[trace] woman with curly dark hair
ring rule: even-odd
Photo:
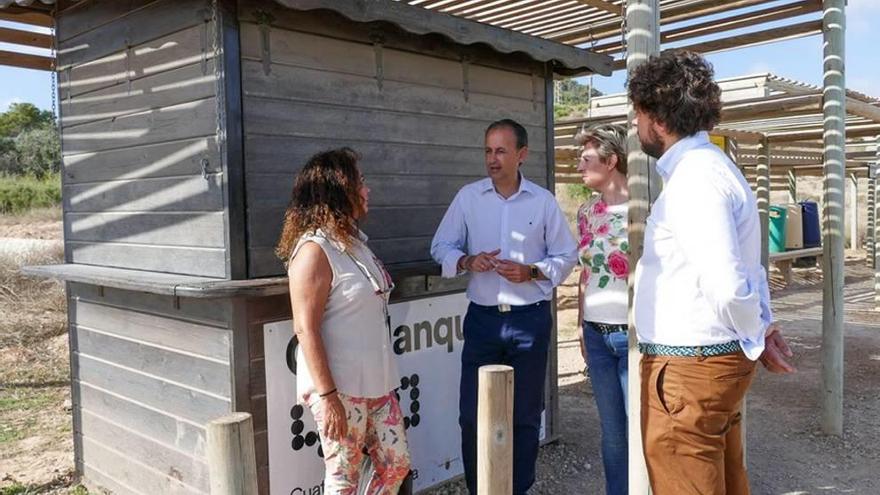
[[[366,237],[358,228],[358,223],[368,211],[369,190],[357,166],[358,156],[352,149],[343,148],[315,154],[296,177],[276,254],[287,263],[295,334],[299,341],[297,356],[297,392],[299,400],[308,405],[317,422],[325,461],[325,494],[355,494],[358,487],[363,452],[368,452],[375,471],[366,491],[370,494],[395,494],[409,471],[410,463],[401,411],[394,392],[400,379],[390,343],[388,298],[394,286],[391,278],[366,244]]]
[[[747,495],[750,491],[743,456],[741,407],[755,373],[755,362],[760,359],[770,371],[793,371],[782,356],[791,356],[772,317],[766,272],[761,263],[761,231],[756,198],[744,177],[723,151],[710,142],[708,133],[719,121],[721,113],[720,89],[713,79],[713,68],[698,54],[686,51],[665,51],[634,70],[628,83],[629,95],[635,109],[639,139],[645,152],[657,158],[656,168],[665,186],[651,209],[644,235],[644,249],[635,273],[634,317],[641,353],[641,421],[645,458],[653,492],[657,495],[702,494]]]

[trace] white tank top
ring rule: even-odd
[[[365,243],[366,237],[362,232],[349,249],[320,232],[300,238],[291,256],[295,256],[303,244],[310,241],[318,244],[326,255],[332,271],[332,282],[321,325],[321,333],[329,367],[338,392],[349,396],[371,398],[384,396],[399,385],[400,379],[386,321],[386,306],[392,281],[380,263]],[[302,349],[297,348],[297,394],[302,402],[305,394],[317,392]],[[382,293],[377,295],[376,285]]]

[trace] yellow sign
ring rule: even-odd
[[[717,146],[722,150],[726,150],[726,145],[727,139],[725,136],[710,134],[710,141]]]

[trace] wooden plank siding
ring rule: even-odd
[[[62,143],[64,167],[65,229],[66,258],[68,262],[229,279],[224,167],[216,139],[217,119],[217,90],[216,71],[210,39],[213,34],[207,0],[134,0],[116,1],[100,0],[89,3],[89,8],[72,7],[61,12],[58,20]]]
[[[285,294],[264,298],[247,300],[246,306],[248,361],[248,370],[249,412],[253,415],[255,442],[256,461],[258,473],[258,482],[259,494],[264,495],[268,494],[268,432],[264,351],[264,333],[263,326],[268,323],[290,319],[291,313],[289,296]]]
[[[546,125],[544,79],[533,74],[535,68],[524,63],[506,71],[489,55],[482,60],[479,53],[468,51],[468,63],[454,58],[447,44],[435,43],[421,54],[398,40],[406,35],[387,31],[381,51],[381,88],[377,76],[377,49],[358,25],[331,22],[332,15],[275,10],[267,6],[274,16],[269,31],[269,46],[263,47],[262,27],[250,19],[245,8],[241,30],[243,111],[244,116],[247,213],[248,265],[250,278],[282,274],[283,266],[273,253],[295,173],[316,151],[349,145],[362,155],[361,166],[371,190],[370,213],[362,227],[370,237],[370,246],[387,265],[430,261],[429,242],[448,204],[462,186],[486,176],[483,158],[483,132],[490,121],[511,117],[526,126],[530,140],[530,158],[522,169],[526,177],[546,186]],[[268,65],[263,59],[264,47],[269,51]]]
[[[232,313],[228,300],[183,299],[175,303],[176,298],[70,283],[68,300],[71,318],[72,363],[76,401],[74,434],[81,449],[78,465],[88,481],[119,493],[161,493],[202,494],[208,492],[208,473],[205,461],[205,422],[232,411]]]

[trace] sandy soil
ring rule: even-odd
[[[779,277],[772,278],[775,317],[784,324],[784,331],[795,353],[796,374],[783,376],[760,371],[751,389],[747,405],[747,456],[753,494],[758,495],[805,495],[844,494],[877,495],[880,491],[880,399],[876,380],[880,373],[880,312],[873,311],[873,287],[871,273],[865,265],[864,253],[848,258],[846,285],[845,401],[844,434],[841,438],[822,434],[820,400],[821,366],[821,275],[817,269],[796,269],[792,286],[784,288]],[[576,288],[570,279],[560,290],[558,369],[560,390],[561,436],[559,441],[543,448],[539,458],[538,479],[532,491],[536,494],[604,494],[604,480],[599,449],[599,422],[589,382],[582,373],[584,367],[576,337],[576,306],[570,302],[576,295]],[[464,493],[461,482],[434,491],[431,495]]]
[[[62,239],[61,207],[55,207],[36,210],[23,215],[0,215],[0,238],[13,238],[43,240],[58,240]]]

